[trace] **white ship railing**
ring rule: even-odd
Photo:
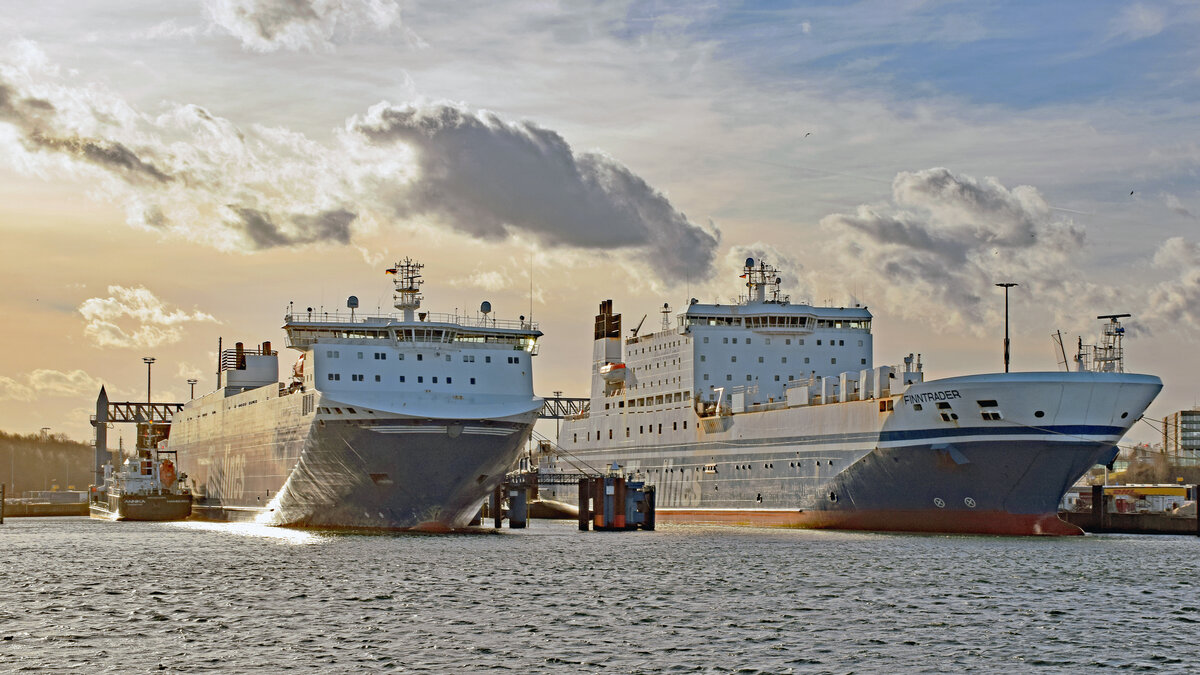
[[[403,316],[399,314],[374,315],[366,316],[344,312],[312,311],[314,312],[294,312],[285,314],[284,323],[326,324],[347,324],[367,326],[384,326],[388,324],[403,322]],[[490,318],[478,315],[444,313],[416,312],[417,322],[451,324],[471,328],[487,328],[513,330],[537,330],[538,323],[526,320],[511,320]]]

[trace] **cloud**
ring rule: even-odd
[[[1175,213],[1189,218],[1196,219],[1197,215],[1184,206],[1181,201],[1176,195],[1164,192],[1162,195],[1165,203],[1169,210]]]
[[[490,291],[507,290],[513,288],[514,282],[506,273],[496,270],[480,271],[476,270],[467,277],[463,278],[453,279],[448,284],[452,286],[459,287],[479,288]]]
[[[244,49],[262,52],[270,52],[282,49],[294,51],[333,51],[335,47],[335,36],[340,33],[351,33],[360,29],[385,31],[400,20],[400,8],[394,0],[208,0],[205,7],[214,24],[240,40]]]
[[[109,297],[87,299],[77,309],[87,322],[83,332],[100,347],[150,347],[178,342],[183,336],[182,325],[189,322],[215,322],[214,317],[198,310],[190,313],[179,309],[171,310],[149,290],[143,287],[132,288],[116,285],[108,286]],[[135,325],[127,330],[117,324],[124,319],[130,319]]]
[[[994,283],[1012,281],[1021,284],[1021,291],[1037,298],[1040,307],[1059,309],[1058,318],[1071,318],[1099,296],[1097,288],[1083,279],[1075,262],[1085,244],[1085,231],[1050,208],[1035,187],[1021,185],[1010,190],[993,178],[978,179],[939,167],[915,172],[901,172],[894,178],[891,204],[859,206],[855,212],[833,214],[821,219],[821,225],[835,237],[833,268],[862,283],[867,295],[901,316],[931,320],[934,325],[982,334],[987,321],[997,316]]]
[[[695,226],[665,196],[621,163],[598,152],[576,152],[560,134],[528,121],[510,122],[495,114],[444,103],[394,106],[383,102],[350,119],[328,144],[286,129],[238,125],[197,105],[169,104],[156,116],[138,110],[98,87],[71,87],[33,44],[21,44],[21,57],[0,63],[0,156],[24,172],[51,177],[71,176],[86,182],[98,193],[125,207],[128,223],[224,250],[241,252],[320,244],[353,245],[357,227],[371,232],[380,223],[442,227],[486,242],[524,236],[552,248],[582,249],[643,266],[668,282],[708,275],[720,237],[715,228]],[[140,342],[171,339],[150,325]],[[131,338],[97,325],[98,334],[119,342]]]
[[[1135,41],[1156,35],[1162,32],[1167,26],[1167,17],[1165,11],[1160,7],[1154,7],[1141,3],[1135,3],[1121,8],[1119,14],[1110,21],[1109,39],[1116,39],[1122,41]]]
[[[517,231],[535,236],[543,244],[615,251],[626,248],[657,269],[664,279],[681,280],[689,273],[708,274],[719,238],[689,221],[668,199],[620,163],[598,152],[575,152],[560,134],[531,122],[508,122],[487,111],[472,113],[463,107],[443,103],[421,106],[381,104],[349,123],[352,131],[374,145],[387,147],[397,143],[415,150],[416,179],[404,189],[394,192],[389,205],[403,218],[432,216],[456,230],[484,240],[500,240]]]
[[[780,279],[780,290],[792,303],[811,303],[812,292],[804,273],[804,266],[798,261],[772,245],[760,242],[747,245],[733,245],[724,257],[724,268],[729,279],[742,274],[747,257],[754,259],[756,266],[763,262],[776,269],[776,277]],[[727,279],[722,279],[720,288],[728,288]]]
[[[92,377],[82,370],[61,371],[45,369],[37,369],[17,379],[0,376],[0,400],[34,401],[41,397],[65,397],[97,392],[102,384],[100,380]]]
[[[1181,237],[1173,237],[1164,242],[1155,253],[1152,265],[1175,276],[1156,285],[1151,289],[1144,318],[1148,324],[1186,329],[1190,333],[1200,329],[1200,244],[1187,241]]]

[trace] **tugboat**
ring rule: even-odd
[[[103,481],[89,490],[89,511],[92,518],[119,521],[129,520],[144,521],[173,521],[186,519],[191,515],[192,499],[190,492],[183,485],[186,476],[177,473],[175,452],[165,448],[170,424],[157,422],[138,422],[137,427],[137,458],[127,458],[117,467],[111,460],[103,465]],[[97,456],[106,450],[103,444],[106,434],[100,431],[101,425],[108,419],[105,415],[97,425]],[[102,405],[107,412],[107,397],[102,387],[97,404],[98,412]],[[118,459],[124,455],[122,447],[117,454]]]

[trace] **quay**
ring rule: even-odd
[[[1060,518],[1090,533],[1108,533],[1166,535],[1193,535],[1200,536],[1200,507],[1191,515],[1176,515],[1168,513],[1125,513],[1113,512],[1110,507],[1113,497],[1104,486],[1097,485],[1092,487],[1090,511],[1060,511]],[[1200,493],[1200,486],[1188,486],[1188,492],[1193,504]]]
[[[562,473],[540,474],[535,471],[512,472],[492,495],[479,521],[492,517],[495,528],[500,528],[506,512],[511,530],[526,528],[532,510],[529,506],[543,503],[537,498],[540,485],[578,486],[578,502],[573,515],[566,510],[572,505],[556,503],[544,509],[542,517],[575,517],[580,531],[624,531],[640,529],[650,531],[655,530],[655,487],[612,471],[607,475],[581,473]]]

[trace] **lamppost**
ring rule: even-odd
[[[1010,355],[1009,322],[1009,311],[1008,294],[1009,288],[1017,286],[1018,283],[1006,282],[1004,283],[996,283],[995,286],[1004,288],[1005,300],[1005,326],[1004,349],[1004,359],[1005,373],[1009,373]]]
[[[194,388],[198,381],[197,379],[192,378],[187,380],[187,382],[191,388],[190,398],[194,399]]]
[[[151,393],[151,365],[157,360],[153,357],[142,357],[147,366],[147,402],[149,406],[152,402]]]

